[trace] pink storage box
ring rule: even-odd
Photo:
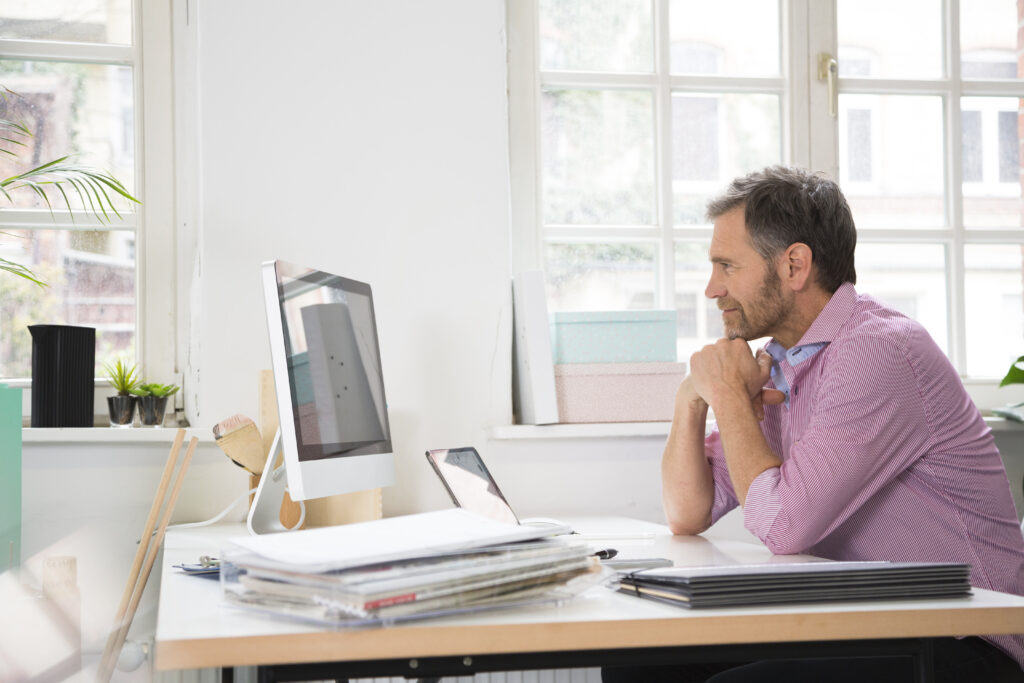
[[[565,364],[554,365],[556,392],[560,423],[643,422],[672,420],[676,390],[686,374],[686,363],[664,362],[642,362],[638,363]]]

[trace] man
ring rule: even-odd
[[[1024,595],[1024,544],[1003,465],[990,433],[947,358],[919,324],[854,289],[856,231],[850,210],[836,183],[801,170],[774,167],[735,180],[724,195],[710,202],[708,213],[715,225],[709,253],[713,271],[705,293],[721,308],[726,337],[694,354],[676,397],[675,416],[662,461],[663,497],[669,526],[675,534],[699,534],[739,503],[745,526],[776,554],[804,553],[836,560],[950,561],[970,563],[973,586]],[[938,680],[961,681],[1023,680],[1024,636],[948,639],[935,649]],[[910,664],[904,659],[870,659],[757,662],[718,674],[711,681],[909,680]],[[766,348],[754,356],[746,341],[771,336]],[[705,439],[705,424],[710,406],[718,426]]]

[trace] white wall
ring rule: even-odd
[[[504,6],[499,0],[450,0],[443,2],[252,2],[237,0],[199,3],[199,123],[201,130],[201,295],[199,371],[198,425],[210,425],[236,412],[256,416],[256,375],[270,364],[259,276],[260,262],[274,258],[317,267],[371,283],[373,287],[399,480],[384,502],[390,511],[403,512],[443,502],[440,495],[425,498],[419,475],[430,476],[422,452],[427,448],[480,443],[485,426],[508,421],[511,409],[508,389],[510,325]]]

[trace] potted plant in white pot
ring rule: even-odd
[[[133,392],[139,384],[135,365],[129,365],[119,358],[112,364],[108,363],[104,365],[104,369],[107,374],[107,380],[118,393],[107,397],[110,425],[114,427],[130,427],[133,423],[136,404],[136,397]]]
[[[130,391],[138,398],[140,422],[144,426],[156,427],[162,425],[168,398],[178,391],[179,387],[173,384],[163,384],[147,382],[142,382]]]

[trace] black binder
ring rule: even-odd
[[[622,577],[620,590],[640,597],[690,608],[854,600],[893,600],[961,597],[970,595],[970,565],[961,563],[856,561],[852,562],[821,561],[754,565],[712,566],[646,570],[634,572]]]

